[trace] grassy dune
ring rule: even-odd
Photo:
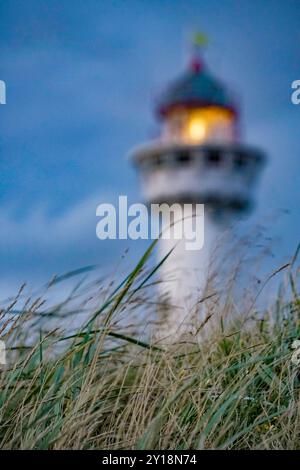
[[[143,306],[153,310],[155,306],[147,294],[158,267],[146,269],[152,246],[135,269],[118,287],[111,286],[99,295],[99,284],[85,287],[77,285],[72,294],[63,302],[50,309],[39,296],[27,300],[20,311],[15,310],[22,297],[22,291],[1,313],[1,339],[6,341],[8,364],[0,373],[0,448],[5,449],[253,449],[299,449],[300,416],[299,411],[299,368],[292,361],[292,342],[300,337],[300,302],[296,290],[298,270],[295,259],[277,275],[285,278],[285,290],[280,292],[272,307],[257,320],[255,301],[250,305],[249,314],[256,318],[248,325],[236,323],[227,328],[221,319],[212,335],[204,341],[193,335],[167,347],[151,341],[145,341],[136,326],[125,325],[124,318],[132,312],[138,313]],[[68,335],[52,320],[74,315],[92,304],[84,324]],[[214,302],[214,308],[224,308],[224,303]],[[50,287],[63,279],[54,279]]]

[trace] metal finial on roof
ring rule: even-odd
[[[194,32],[192,36],[192,44],[195,46],[199,47],[204,47],[208,45],[209,44],[209,40],[207,35],[201,32]]]
[[[199,73],[203,67],[202,49],[208,45],[209,41],[208,37],[203,33],[201,32],[194,32],[192,36],[191,41],[193,48],[192,58],[191,63],[191,68],[195,73]]]

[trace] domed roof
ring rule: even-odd
[[[192,63],[192,67],[180,77],[169,85],[166,90],[161,96],[158,102],[157,111],[160,116],[164,116],[172,109],[179,106],[194,107],[219,106],[230,110],[235,113],[236,109],[231,96],[221,82],[214,78],[200,62]]]

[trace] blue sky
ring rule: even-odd
[[[135,256],[145,247],[140,243],[98,241],[95,235],[96,220],[95,211],[97,203],[115,201],[118,194],[128,194],[132,201],[140,200],[137,176],[126,157],[131,147],[151,137],[156,128],[152,112],[153,100],[167,82],[183,70],[187,60],[189,33],[194,30],[204,30],[212,40],[206,55],[210,69],[239,94],[242,104],[244,137],[247,142],[260,146],[267,152],[269,161],[264,173],[257,196],[258,207],[251,220],[266,227],[266,235],[274,240],[274,267],[291,254],[299,240],[300,216],[299,201],[300,107],[291,104],[291,82],[300,78],[300,2],[296,0],[281,1],[273,0],[254,1],[108,0],[0,0],[0,79],[5,80],[7,88],[7,104],[0,107],[0,225],[1,294],[9,292],[26,279],[32,283],[45,281],[53,274],[95,263],[104,268],[115,265],[129,244]]]

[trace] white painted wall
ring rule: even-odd
[[[158,329],[157,337],[166,341],[171,341],[183,333],[190,332],[195,333],[199,325],[204,319],[206,314],[202,303],[199,309],[199,302],[205,295],[209,294],[209,288],[207,291],[207,283],[209,276],[211,266],[214,261],[214,250],[230,236],[229,226],[224,221],[220,223],[215,220],[208,211],[204,216],[204,224],[205,228],[204,239],[204,247],[199,251],[190,251],[186,250],[186,239],[184,238],[179,242],[172,240],[165,240],[161,239],[158,244],[158,260],[160,260],[175,246],[173,251],[168,258],[160,268],[160,282],[158,286],[160,298],[160,300],[167,300],[168,307],[158,307],[158,318],[161,323]]]

